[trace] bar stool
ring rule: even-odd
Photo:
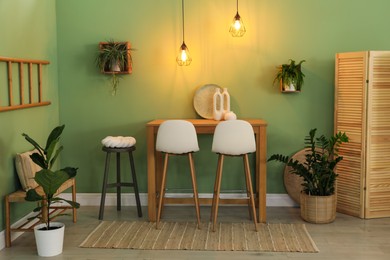
[[[214,192],[213,196],[211,217],[213,222],[213,231],[215,231],[219,203],[221,184],[223,164],[225,156],[242,156],[243,158],[246,183],[247,196],[246,200],[248,200],[248,206],[251,207],[253,219],[255,225],[255,229],[257,232],[257,224],[256,211],[251,178],[249,165],[248,154],[256,151],[256,146],[254,134],[252,126],[248,122],[241,120],[231,120],[220,122],[217,126],[214,133],[212,147],[212,151],[218,154],[218,161],[216,177],[214,187]]]
[[[107,153],[106,158],[104,176],[103,183],[101,200],[99,214],[99,220],[103,219],[104,210],[106,193],[107,188],[116,187],[117,189],[117,210],[120,211],[121,209],[121,187],[133,187],[134,189],[135,196],[137,207],[138,217],[142,217],[142,212],[138,188],[134,163],[133,156],[132,152],[136,150],[136,148],[134,145],[129,147],[111,147],[103,146],[102,150]],[[132,175],[132,183],[121,182],[120,163],[120,157],[121,153],[128,153],[130,162],[130,166]],[[110,158],[111,153],[116,153],[116,158],[117,178],[115,183],[108,183],[108,174],[109,170]]]
[[[156,227],[157,229],[160,221],[164,195],[165,195],[166,177],[168,165],[168,160],[170,155],[187,155],[189,160],[190,168],[194,197],[194,201],[196,209],[198,227],[200,230],[200,213],[198,195],[195,173],[195,171],[192,153],[200,150],[199,149],[195,127],[191,122],[183,120],[167,120],[162,123],[158,129],[156,143],[156,150],[165,153],[164,162],[160,192],[156,223]]]

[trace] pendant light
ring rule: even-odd
[[[237,11],[232,23],[230,27],[229,31],[233,37],[241,37],[245,34],[246,30],[242,20],[238,12],[238,0],[237,1]]]
[[[182,0],[182,19],[183,41],[181,46],[179,50],[179,53],[176,59],[177,62],[179,66],[189,66],[192,61],[189,51],[185,43],[184,38],[184,0]]]

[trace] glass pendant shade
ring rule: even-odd
[[[241,37],[245,34],[246,30],[242,20],[238,12],[237,12],[230,27],[229,31],[233,37]]]
[[[186,45],[183,40],[183,42],[179,50],[178,56],[177,56],[176,60],[179,66],[188,66],[192,62],[192,58],[191,57],[188,49]]]
[[[176,62],[177,62],[179,66],[189,66],[192,61],[189,51],[185,43],[184,38],[184,32],[185,34],[184,25],[184,0],[182,0],[182,25],[183,41],[181,46],[179,50],[178,57],[177,55]]]

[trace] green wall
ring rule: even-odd
[[[57,122],[67,124],[62,140],[65,148],[61,160],[62,166],[78,166],[78,193],[100,192],[105,158],[99,141],[107,135],[131,135],[137,138],[136,165],[141,191],[146,193],[146,143],[145,123],[156,118],[197,118],[192,104],[193,96],[198,86],[213,83],[229,89],[233,109],[240,118],[263,118],[269,123],[267,138],[268,156],[277,152],[291,154],[302,148],[304,137],[312,127],[317,127],[320,133],[332,134],[333,124],[334,57],[337,52],[368,50],[387,50],[390,43],[388,31],[390,2],[386,0],[330,0],[326,1],[310,0],[250,0],[240,1],[239,10],[248,31],[243,38],[232,38],[227,30],[235,12],[235,0],[185,0],[185,38],[193,58],[190,67],[178,67],[175,58],[182,41],[181,0],[56,0],[0,0],[0,56],[7,56],[50,60],[47,76],[50,86],[46,95],[53,104],[45,107],[0,113],[0,191],[3,196],[19,186],[13,164],[13,154],[30,148],[20,135],[24,131],[39,139],[43,139]],[[117,95],[111,95],[108,77],[99,73],[94,63],[99,41],[111,40],[130,41],[133,48],[133,74],[122,76]],[[297,60],[306,59],[303,68],[307,78],[300,94],[281,94],[272,82],[278,65],[291,58]],[[210,192],[215,173],[216,156],[210,152],[211,136],[200,136],[200,151],[195,156],[200,192]],[[284,193],[282,173],[284,166],[273,163],[268,165],[267,193]],[[170,185],[190,186],[187,174],[188,167],[184,158],[178,158],[179,163],[172,163]],[[231,175],[225,185],[232,187],[243,179],[237,172],[242,168],[236,157],[228,165],[227,174]],[[6,85],[1,79],[0,88]]]
[[[44,67],[43,74],[44,93],[43,98],[52,102],[49,106],[40,107],[4,112],[0,112],[0,203],[1,207],[0,222],[0,230],[4,230],[4,195],[16,191],[20,186],[18,178],[14,168],[14,157],[16,153],[29,150],[33,147],[27,143],[21,135],[23,131],[41,142],[45,142],[46,137],[52,128],[58,124],[59,118],[57,63],[57,40],[56,29],[55,0],[0,0],[0,56],[7,57],[44,60],[49,60],[50,64]],[[18,203],[12,210],[12,222],[27,214],[34,205],[27,203]],[[4,62],[0,62],[0,90],[5,90],[7,86],[7,70]],[[0,97],[1,106],[4,106],[4,98]],[[14,83],[18,78],[14,76]]]
[[[68,125],[63,162],[79,166],[78,192],[100,192],[104,160],[100,140],[108,135],[131,135],[137,138],[136,164],[142,192],[146,192],[146,152],[145,125],[148,121],[158,118],[197,118],[192,103],[195,90],[202,85],[212,83],[228,88],[232,101],[232,110],[241,118],[262,118],[269,122],[267,138],[268,155],[277,152],[291,154],[302,148],[304,137],[311,128],[317,127],[319,133],[332,134],[333,124],[334,57],[336,52],[389,49],[390,35],[386,33],[390,19],[386,12],[390,7],[390,2],[386,0],[343,0],[316,1],[310,0],[280,0],[266,1],[252,0],[240,1],[239,10],[248,31],[243,38],[232,38],[227,30],[235,12],[235,1],[219,0],[185,0],[185,39],[193,58],[192,64],[188,67],[179,67],[174,61],[182,40],[181,27],[181,0],[147,0],[139,1],[117,0],[59,0],[57,4],[60,98],[60,121]],[[94,62],[99,42],[112,38],[121,41],[129,41],[137,50],[133,52],[134,69],[132,75],[123,76],[116,96],[111,95],[107,76],[99,74]],[[272,85],[277,66],[291,59],[308,61],[303,65],[306,81],[300,94],[280,94],[277,86]],[[200,137],[201,152],[195,155],[197,174],[200,192],[210,192],[216,167],[216,157],[210,151],[211,137]],[[269,193],[283,193],[283,166],[273,163],[268,165],[268,180],[267,185]],[[172,166],[171,184],[184,183],[187,178],[185,161]],[[233,162],[230,168],[231,176],[228,185],[232,186],[243,177],[233,173],[242,168],[238,162]]]

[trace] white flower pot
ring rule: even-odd
[[[34,227],[34,232],[36,243],[38,254],[40,256],[49,257],[58,255],[62,253],[63,249],[64,232],[65,226],[63,223],[55,222],[51,222],[50,225],[52,227],[60,227],[52,230],[39,230],[47,225],[43,223]]]

